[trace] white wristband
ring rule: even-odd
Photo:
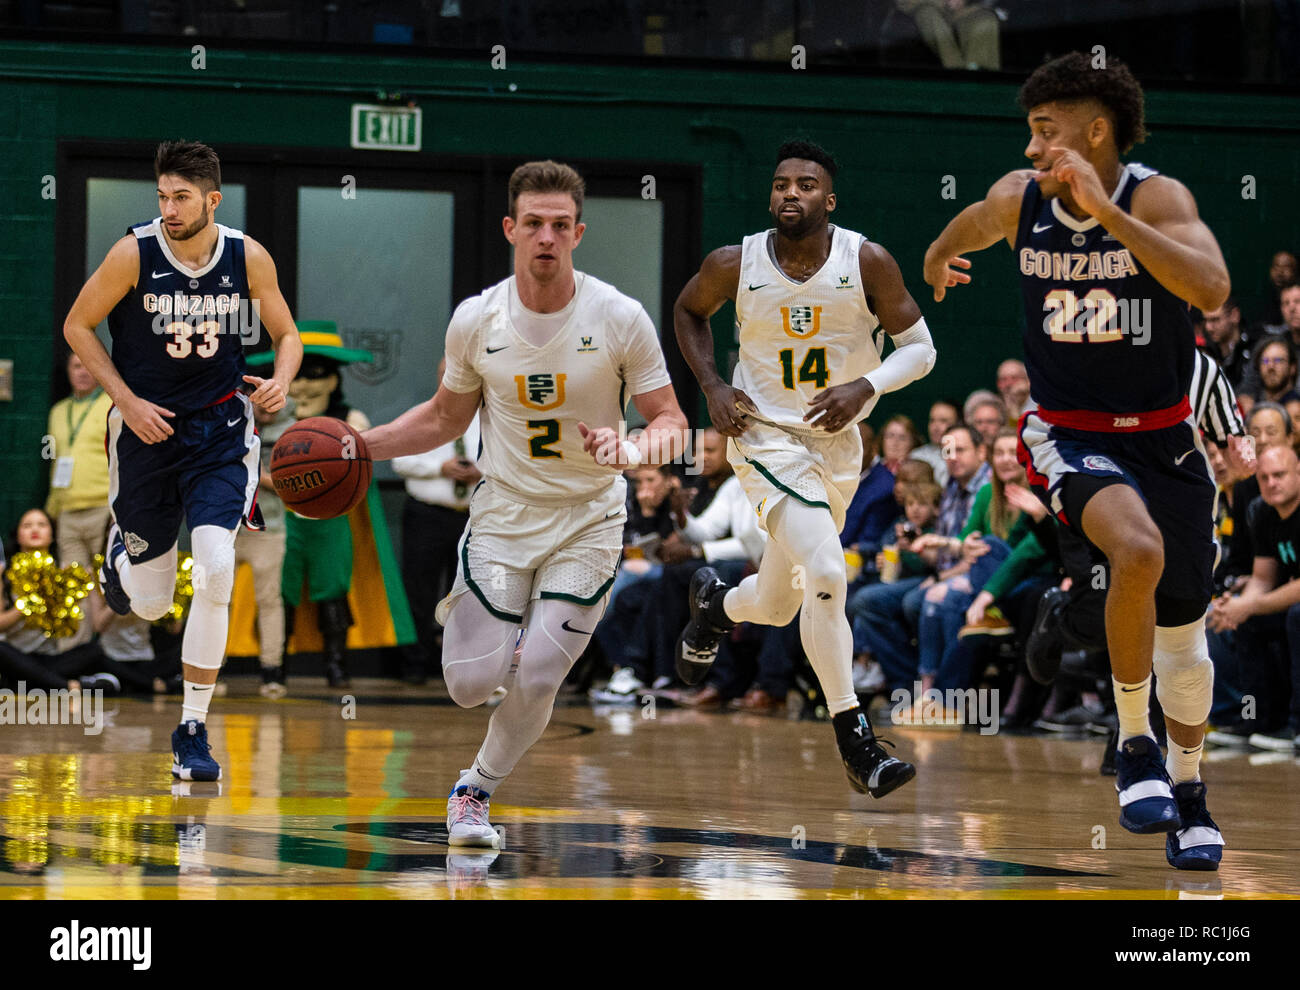
[[[636,444],[629,440],[624,440],[621,445],[629,466],[633,468],[640,466],[642,462],[642,456],[639,448]]]

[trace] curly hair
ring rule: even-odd
[[[1094,58],[1081,52],[1072,52],[1045,63],[1032,73],[1019,91],[1019,105],[1026,112],[1045,103],[1095,100],[1105,107],[1112,118],[1117,145],[1122,155],[1147,137],[1144,120],[1144,97],[1142,88],[1127,66],[1115,58],[1106,57],[1103,68],[1094,68]]]
[[[834,181],[838,167],[835,158],[827,151],[815,143],[804,140],[790,140],[781,145],[777,152],[776,166],[789,159],[795,159],[812,161],[821,166]]]

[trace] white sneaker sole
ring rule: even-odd
[[[448,845],[455,847],[470,847],[498,849],[500,844],[500,835],[494,830],[489,829],[486,833],[456,834],[449,829]]]

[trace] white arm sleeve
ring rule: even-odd
[[[880,366],[865,376],[878,395],[898,390],[910,383],[926,376],[934,367],[936,352],[924,318],[920,318],[912,327],[899,334],[891,335],[895,348],[884,360]]]

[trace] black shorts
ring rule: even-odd
[[[1162,429],[1123,433],[1092,432],[1050,425],[1032,412],[1021,418],[1019,456],[1034,491],[1062,523],[1082,533],[1076,514],[1101,485],[1126,484],[1138,493],[1162,536],[1165,566],[1156,592],[1158,625],[1184,625],[1204,614],[1213,594],[1213,570],[1218,552],[1213,525],[1216,486],[1198,432],[1189,420]]]
[[[167,420],[174,433],[158,444],[145,444],[124,423],[117,407],[109,411],[107,444],[110,481],[110,501],[115,521],[120,526],[131,562],[140,563],[164,555],[176,543],[182,518],[191,532],[201,524],[236,530],[244,518],[260,519],[254,507],[260,471],[260,441],[253,424],[251,402],[239,392],[229,399],[198,411]]]

